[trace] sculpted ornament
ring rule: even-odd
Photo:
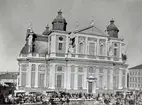
[[[113,56],[113,50],[112,43],[110,42],[108,42],[108,56]]]
[[[33,36],[31,34],[28,39],[29,49],[29,53],[32,52],[33,47],[32,43],[33,45]]]
[[[85,37],[79,37],[78,41],[79,40],[78,42],[80,43],[84,43],[85,41]]]

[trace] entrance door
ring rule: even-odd
[[[88,82],[88,93],[92,93],[93,86],[93,82]]]

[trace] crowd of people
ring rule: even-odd
[[[92,100],[91,103],[92,101],[94,105],[142,105],[142,92],[140,91],[136,93],[123,94],[119,93],[113,94],[108,93],[96,94],[78,93],[72,93],[60,92],[52,94],[48,95],[50,94],[36,93],[37,92],[28,94],[23,93],[17,94],[15,97],[14,94],[11,94],[7,96],[5,96],[1,94],[0,95],[1,102],[5,103],[6,104],[17,104],[30,103],[34,103],[50,105],[54,105],[58,104],[63,105],[74,105],[71,103],[77,102],[81,102],[76,100],[82,100],[82,102],[88,101],[88,100]],[[77,103],[80,105],[83,103]]]

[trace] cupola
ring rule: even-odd
[[[45,30],[42,34],[44,35],[48,35],[50,31],[49,29],[49,25],[47,25]]]
[[[114,22],[113,18],[110,22],[110,24],[107,28],[107,31],[109,36],[112,37],[118,38],[118,34],[119,30],[114,23]]]
[[[59,10],[58,14],[54,20],[53,20],[52,24],[52,28],[53,30],[57,30],[66,31],[66,27],[67,23],[65,19],[64,17],[63,19],[62,12],[63,11]]]

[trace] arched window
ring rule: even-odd
[[[63,66],[62,65],[58,65],[57,67],[56,65],[56,88],[63,88],[64,82],[64,73]]]
[[[102,43],[100,46],[100,55],[103,55],[104,53],[104,47]]]
[[[39,65],[38,68],[38,86],[40,87],[44,87],[45,77],[45,68],[46,70],[45,65]]]
[[[71,76],[70,81],[71,79],[70,88],[73,89],[74,89],[74,84],[75,78],[74,80],[75,76],[75,67],[73,66],[71,66]]]
[[[95,43],[94,42],[90,42],[89,45],[89,55],[95,55]]]
[[[25,87],[27,83],[27,69],[28,65],[24,64],[22,65],[21,66],[21,86]]]
[[[79,53],[83,54],[84,52],[84,45],[81,41],[81,43],[79,43]]]
[[[117,56],[117,48],[114,48],[114,56]]]

